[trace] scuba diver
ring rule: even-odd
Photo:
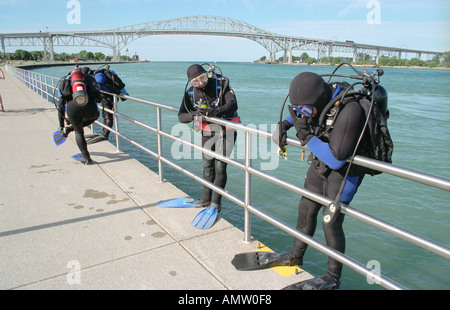
[[[87,166],[93,163],[89,153],[84,132],[84,127],[90,125],[97,120],[100,114],[96,101],[101,101],[100,89],[94,78],[89,73],[89,68],[85,67],[81,70],[77,67],[70,73],[71,78],[67,80],[64,76],[61,83],[59,83],[59,92],[60,96],[57,108],[58,112],[59,129],[53,135],[55,144],[60,145],[65,141],[70,132],[74,131],[77,145],[81,152],[82,157],[76,159]],[[64,118],[67,112],[68,119]]]
[[[372,79],[368,81],[369,75],[360,78],[364,82],[351,85],[346,82],[327,84],[319,74],[304,72],[297,75],[291,82],[288,95],[290,100],[289,115],[285,120],[280,120],[272,138],[275,143],[279,145],[282,152],[286,151],[287,130],[294,128],[298,139],[303,146],[307,146],[311,152],[310,159],[311,163],[305,178],[304,188],[332,199],[334,203],[329,206],[323,206],[323,229],[327,245],[341,253],[345,253],[345,236],[343,228],[344,214],[340,212],[340,204],[348,205],[352,200],[365,175],[371,172],[351,163],[355,155],[375,158],[370,152],[373,147],[370,135],[375,136],[370,130],[365,130],[369,119],[365,105],[370,105],[369,115],[376,115],[384,120],[388,116],[387,103],[387,93],[384,88]],[[254,252],[237,254],[231,263],[239,270],[257,270],[276,266],[301,265],[308,244],[296,238],[290,251],[286,253]],[[326,275],[290,285],[284,289],[309,290],[333,290],[339,287],[343,264],[329,256]],[[313,237],[317,223],[317,217],[322,205],[303,196],[299,203],[297,230]],[[386,149],[390,161],[393,145],[386,127],[388,145]],[[353,85],[364,84],[363,90],[354,90]],[[367,95],[372,101],[367,100]],[[362,100],[366,100],[363,105]]]
[[[118,95],[122,94],[129,95],[125,88],[126,85],[123,82],[118,76],[114,70],[111,70],[109,64],[104,68],[100,68],[94,71],[93,74],[100,88],[100,90]],[[114,96],[112,95],[101,93],[102,98],[101,102],[103,107],[102,114],[103,120],[103,124],[111,128],[112,128],[114,122],[113,119],[113,114],[106,111],[105,112],[105,108],[112,110],[114,109]],[[88,144],[92,144],[98,142],[108,140],[110,132],[107,128],[103,128],[102,134],[89,140]],[[121,98],[122,102],[127,99]]]
[[[181,123],[189,123],[194,121],[194,131],[201,131],[202,137],[202,147],[212,151],[218,152],[220,155],[227,156],[231,154],[236,140],[237,134],[236,130],[216,124],[207,122],[202,119],[203,116],[214,117],[220,118],[234,122],[239,123],[240,119],[237,113],[238,107],[235,94],[229,84],[229,80],[221,74],[216,74],[214,70],[219,68],[212,66],[206,71],[202,65],[194,64],[189,67],[187,71],[188,82],[192,85],[189,89],[187,84],[178,115],[178,118]],[[221,188],[225,188],[227,180],[227,164],[224,162],[204,154],[203,155],[203,178]],[[210,209],[217,217],[217,212],[220,212],[222,196],[218,193],[214,192],[207,186],[203,186],[203,192],[202,197],[191,202],[198,207],[210,207]],[[199,224],[194,224],[194,219],[193,226],[199,228]]]

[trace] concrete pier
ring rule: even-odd
[[[182,191],[168,182],[160,183],[156,174],[126,154],[117,152],[112,144],[103,142],[88,146],[95,164],[86,167],[70,157],[79,153],[73,134],[59,147],[54,144],[52,134],[57,128],[57,113],[53,105],[5,72],[6,79],[0,79],[0,91],[5,111],[0,113],[0,289],[38,290],[55,289],[73,290],[112,289],[187,290],[275,290],[312,277],[302,270],[298,275],[281,276],[275,269],[247,272],[236,271],[231,262],[235,254],[255,250],[258,242],[243,243],[243,233],[221,217],[209,230],[195,229],[189,225],[200,209],[173,209],[159,208],[155,205],[161,200],[187,196]]]

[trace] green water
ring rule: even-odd
[[[390,118],[388,123],[395,146],[393,157],[394,164],[450,179],[450,71],[440,70],[387,69],[381,81],[389,93]],[[450,193],[383,174],[373,177],[366,177],[352,203],[352,207],[448,246],[450,242],[449,230],[450,212],[448,205]],[[376,259],[380,264],[382,274],[411,289],[450,289],[450,264],[448,260],[347,217],[344,224],[347,240],[347,255],[364,264]],[[244,63],[216,63],[228,78],[237,96],[242,123],[268,131],[278,122],[281,106],[293,77],[303,71],[312,71],[320,74],[331,73],[334,68],[325,66],[268,65]],[[153,63],[113,65],[124,81],[131,96],[179,108],[186,83],[186,69],[192,63],[176,62],[151,62]],[[252,178],[252,205],[295,227],[299,196],[264,181]],[[276,155],[276,146],[263,139],[257,139],[254,149],[257,157],[253,161],[254,167],[302,186],[308,165],[300,160],[300,152],[291,147],[288,161],[281,161]],[[292,237],[252,216],[252,236],[279,252],[289,250],[293,241]],[[120,103],[119,110],[123,113],[156,127],[155,108],[127,101]],[[193,197],[200,197],[202,189],[200,185],[169,167],[165,166],[165,178]],[[121,120],[120,131],[156,152],[156,135]],[[304,259],[304,269],[316,275],[324,275],[327,265],[327,256],[309,247]],[[341,289],[380,289],[379,285],[369,285],[365,278],[344,266]],[[198,136],[191,131],[179,126],[176,114],[163,111],[163,129],[169,133],[184,134],[183,138],[198,142]],[[229,166],[227,191],[244,200],[244,173],[236,168]],[[243,209],[224,199],[221,216],[238,227],[243,229]],[[157,172],[157,163],[155,159],[129,145],[124,140],[120,148]],[[174,161],[198,175],[202,176],[202,166],[198,154],[191,154],[195,159],[182,159]],[[71,70],[66,67],[53,68],[43,68],[36,71],[59,78]],[[243,133],[238,138],[233,156],[243,163]],[[174,148],[172,140],[163,140],[165,156],[171,158]],[[324,242],[323,232],[319,224],[315,236],[319,241]],[[347,69],[340,73],[353,73]]]

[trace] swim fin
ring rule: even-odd
[[[66,141],[66,137],[64,136],[62,131],[59,130],[53,133],[53,137],[54,143],[58,146],[62,144]]]
[[[89,158],[87,161],[81,153],[80,153],[72,156],[71,157],[71,158],[85,165],[91,165],[92,163],[92,159]]]
[[[71,157],[71,158],[79,162],[82,162],[80,161],[84,160],[84,156],[80,153],[72,156]]]
[[[103,141],[108,140],[108,138],[102,135],[98,135],[93,137],[85,143],[89,144],[92,144]]]
[[[236,254],[232,261],[233,266],[240,271],[247,271],[265,269],[278,266],[288,266],[301,265],[302,263],[301,259],[291,259],[288,253],[281,253],[283,254],[272,252],[255,251],[251,252]]]
[[[192,222],[190,226],[200,229],[209,229],[215,222],[217,218],[219,210],[219,206],[215,204],[210,204],[212,205],[199,212]]]
[[[194,204],[194,199],[188,198],[174,198],[176,199],[163,200],[158,202],[156,206],[163,208],[192,208],[199,207],[199,205]]]
[[[339,288],[340,284],[340,282],[334,279],[327,275],[321,277],[317,277],[312,279],[296,283],[288,286],[282,289],[283,290],[334,290]]]

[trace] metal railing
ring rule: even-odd
[[[245,133],[245,163],[221,155],[195,144],[163,131],[161,113],[162,109],[172,112],[178,113],[178,109],[158,103],[123,95],[121,97],[128,100],[156,108],[156,128],[118,112],[116,103],[119,98],[114,94],[114,110],[104,109],[115,116],[114,128],[110,128],[98,122],[97,124],[113,132],[116,137],[116,147],[119,151],[119,138],[123,139],[158,160],[158,166],[160,182],[164,181],[163,163],[217,192],[245,210],[244,221],[244,241],[251,241],[251,231],[250,214],[253,214],[290,235],[301,240],[319,251],[340,262],[364,276],[374,278],[376,283],[388,289],[406,289],[405,287],[382,275],[376,273],[366,266],[301,232],[295,228],[272,216],[252,205],[251,198],[251,178],[256,177],[262,179],[326,206],[330,206],[334,202],[330,198],[323,196],[257,169],[252,166],[252,140],[254,136],[271,139],[272,134],[254,128],[220,119],[206,117],[207,121],[231,128]],[[163,155],[162,144],[162,137],[190,147],[207,155],[216,158],[242,170],[245,174],[245,182],[244,201],[221,188],[207,181],[172,161]],[[450,248],[446,246],[370,215],[346,205],[342,205],[341,212],[357,220],[400,238],[450,260]],[[395,176],[447,191],[450,191],[450,180],[444,178],[359,156],[355,156],[354,164],[380,171]],[[37,92],[50,101],[53,101],[53,95],[58,79],[52,77],[10,66],[7,66],[8,71],[30,88]],[[157,150],[150,150],[119,131],[119,118],[157,134]],[[287,143],[292,146],[307,150],[309,148],[301,146],[297,140],[288,137]]]

